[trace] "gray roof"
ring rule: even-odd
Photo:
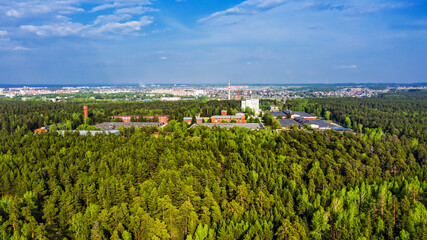
[[[280,115],[284,118],[288,115],[283,112],[279,112],[281,111],[277,112],[270,112],[270,114],[274,116],[276,118]]]
[[[294,114],[298,115],[302,118],[311,118],[316,117],[316,116],[309,114],[305,112],[300,111],[296,112],[294,112],[290,110],[284,110],[283,112],[283,116],[287,116],[289,114]]]
[[[305,112],[293,112],[293,114],[297,114],[302,118],[312,117],[316,117],[316,116],[309,114]]]
[[[191,127],[198,126],[206,126],[212,128],[213,126],[217,126],[221,128],[226,127],[231,128],[236,126],[237,127],[242,127],[251,129],[255,130],[256,129],[263,129],[264,127],[262,123],[198,123],[200,124],[195,124]]]
[[[65,132],[71,132],[69,133],[77,132],[81,135],[87,135],[88,133],[93,136],[95,136],[97,134],[101,134],[105,133],[106,135],[113,134],[117,135],[121,131],[117,130],[107,130],[103,131],[97,130],[78,130],[70,131],[60,130],[58,131],[61,135],[65,135]]]
[[[340,126],[333,124],[332,124],[329,122],[325,120],[317,119],[308,119],[304,122],[306,122],[306,124],[314,124],[319,126],[319,128],[340,128]]]
[[[122,126],[127,127],[135,126],[136,127],[145,127],[158,126],[162,126],[163,124],[164,123],[156,122],[104,122],[94,126],[97,127],[97,128],[105,130],[113,130],[118,128]]]
[[[283,128],[288,127],[289,127],[295,124],[299,126],[299,123],[296,121],[292,119],[280,119],[278,120],[281,125]]]

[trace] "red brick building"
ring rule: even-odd
[[[230,122],[233,120],[234,120],[238,123],[245,123],[245,114],[241,113],[237,113],[236,115],[215,115],[211,117],[211,122],[213,123]],[[223,114],[223,110],[221,113]],[[225,114],[227,113],[225,110]]]
[[[137,119],[141,118],[139,117],[145,118],[152,119],[155,117],[157,117],[159,121],[160,122],[166,124],[168,123],[168,116],[162,115],[156,115],[158,116],[150,115],[141,115],[143,116],[135,115],[114,115],[110,117],[114,119],[122,119],[123,122],[131,122],[131,120],[132,118]]]
[[[196,122],[197,124],[205,122],[207,122],[209,118],[205,117],[196,117]],[[192,122],[192,117],[184,117],[183,120],[188,123],[191,124]]]

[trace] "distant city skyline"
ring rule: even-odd
[[[180,0],[157,1],[145,0],[24,0],[18,1],[0,0],[0,84],[144,84],[226,84],[230,81],[235,84],[387,83],[408,83],[427,82],[427,2],[422,0],[343,0],[339,1],[319,0],[248,0],[244,1]]]

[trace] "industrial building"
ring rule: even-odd
[[[291,125],[297,125],[299,128],[300,124],[298,122],[293,119],[280,119],[278,120],[282,128],[286,128],[289,129],[293,126]]]
[[[293,119],[297,118],[310,119],[317,119],[317,116],[312,115],[305,112],[294,112],[290,110],[284,110],[283,112],[285,117],[290,115],[290,118]]]
[[[279,112],[280,111],[278,107],[274,105],[270,105],[267,109],[271,112]]]
[[[68,131],[62,130],[60,130],[57,132],[64,136],[66,132],[68,132],[72,133],[77,132],[81,135],[89,135],[87,134],[94,136],[96,135],[105,133],[106,135],[115,134],[113,135],[118,135],[120,131],[118,130],[83,130]]]
[[[96,124],[95,127],[102,130],[113,130],[117,129],[121,127],[133,127],[131,126],[138,127],[151,127],[155,126],[156,127],[160,127],[164,125],[164,123],[156,122],[102,122],[104,123]]]
[[[200,123],[207,122],[209,119],[209,117],[196,117],[196,123]],[[191,124],[193,119],[192,117],[184,117],[183,120],[188,123]]]
[[[63,125],[65,124],[61,123],[54,123],[56,124],[52,124],[50,125],[44,126],[38,129],[35,129],[34,132],[36,134],[47,132],[48,132],[50,128],[54,125],[58,127],[58,126]]]
[[[201,126],[205,126],[211,128],[215,126],[222,128],[226,127],[227,128],[238,127],[242,127],[254,130],[264,129],[264,125],[261,123],[202,123],[198,124],[195,124],[191,127]]]
[[[341,128],[341,126],[334,124],[325,120],[317,119],[309,119],[297,118],[294,120],[298,122],[302,125],[311,125],[309,126],[313,129],[324,130],[330,129]]]
[[[215,115],[211,116],[211,122],[213,123],[230,122],[233,120],[237,122],[238,123],[245,123],[245,114],[243,113],[238,113],[235,115],[227,115],[227,111],[226,110],[222,110],[221,113],[221,115]]]
[[[162,115],[156,115],[158,116],[150,115],[141,115],[143,116],[135,115],[114,115],[109,118],[116,119],[120,119],[124,122],[131,122],[131,119],[139,119],[140,117],[149,119],[153,119],[153,118],[157,117],[160,123],[168,124],[168,116]]]

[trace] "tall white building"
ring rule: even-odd
[[[241,106],[243,110],[247,107],[250,107],[257,116],[260,112],[259,105],[259,99],[248,99],[250,100],[246,100],[242,101]]]

